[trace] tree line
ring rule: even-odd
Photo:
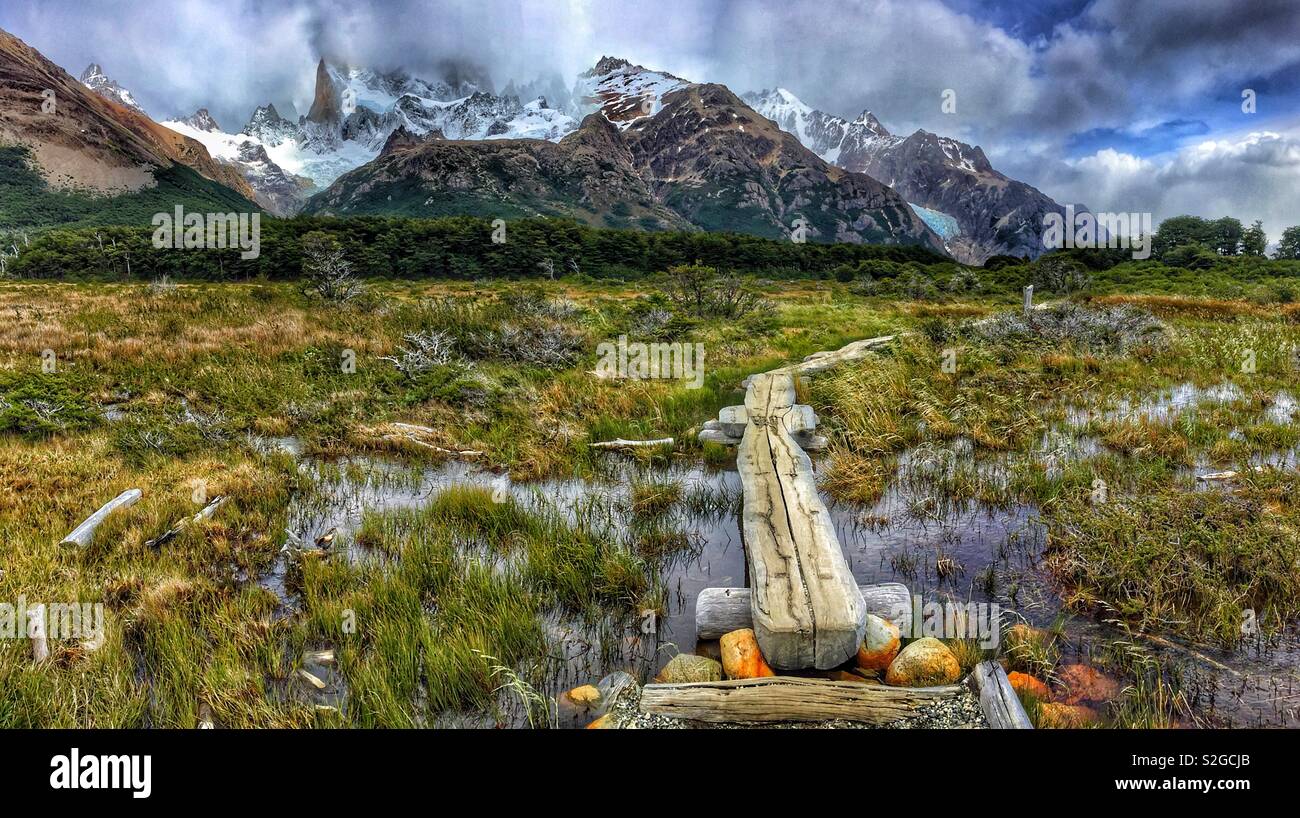
[[[921,246],[800,243],[729,233],[703,232],[661,232],[589,227],[567,219],[529,218],[502,222],[461,216],[432,219],[401,217],[302,217],[261,220],[260,256],[241,260],[239,249],[159,249],[152,246],[152,228],[117,226],[51,230],[0,239],[6,248],[15,242],[17,253],[6,258],[7,273],[17,277],[56,279],[152,278],[165,275],[174,279],[229,280],[298,278],[303,270],[305,237],[324,233],[337,243],[358,276],[403,279],[428,277],[471,280],[482,277],[552,278],[565,274],[632,279],[677,265],[693,263],[775,277],[818,277],[841,265],[872,261],[921,265],[952,262]]]

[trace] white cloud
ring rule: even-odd
[[[1300,128],[1289,132],[1258,131],[1206,140],[1166,155],[1142,158],[1106,148],[1086,157],[1047,166],[1047,187],[1062,201],[1084,201],[1095,211],[1124,212],[1152,212],[1156,222],[1175,215],[1188,214],[1211,218],[1233,216],[1248,224],[1259,218],[1273,242],[1285,227],[1300,223]]]

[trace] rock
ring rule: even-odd
[[[830,673],[829,678],[833,681],[853,682],[867,684],[879,684],[879,680],[863,675],[858,672],[837,670]]]
[[[899,652],[900,648],[900,630],[896,624],[879,616],[868,614],[864,639],[857,653],[857,666],[863,669],[881,671],[887,669]]]
[[[1060,667],[1057,672],[1057,679],[1064,694],[1059,697],[1064,704],[1075,705],[1081,702],[1105,702],[1114,698],[1120,691],[1119,683],[1091,666],[1080,664],[1073,664]]]
[[[1008,681],[1012,687],[1022,699],[1028,696],[1032,696],[1043,702],[1051,701],[1051,690],[1043,681],[1032,675],[1019,672],[1010,672],[1008,676]]]
[[[594,685],[587,684],[573,689],[566,694],[570,700],[579,705],[590,708],[600,703],[602,697],[599,689]]]
[[[585,729],[615,729],[616,725],[609,714],[605,714],[591,722]]]
[[[724,674],[730,679],[745,679],[774,676],[775,674],[763,658],[753,629],[745,628],[724,634],[719,641],[721,652],[721,662]]]
[[[958,660],[949,648],[936,638],[924,637],[905,646],[888,667],[886,674],[886,683],[895,686],[920,687],[933,686],[956,683],[962,673]]]
[[[656,682],[671,684],[712,681],[720,681],[723,676],[721,664],[717,661],[704,657],[687,654],[678,654],[662,669],[656,678]]]
[[[1048,729],[1069,729],[1086,727],[1097,723],[1099,717],[1096,711],[1090,707],[1082,705],[1073,705],[1058,703],[1043,703],[1039,707],[1038,727]]]

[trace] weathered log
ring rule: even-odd
[[[917,707],[933,701],[954,697],[963,691],[959,685],[928,688],[908,688],[792,677],[777,676],[757,679],[681,684],[649,684],[642,689],[639,706],[642,712],[704,722],[791,722],[842,719],[877,725],[889,724],[912,715]]]
[[[130,489],[123,492],[99,509],[84,521],[61,541],[59,545],[74,545],[85,548],[91,543],[95,531],[110,514],[117,509],[131,506],[142,498],[142,491],[138,489]]]
[[[702,442],[714,442],[729,446],[738,446],[742,440],[743,430],[735,435],[728,430],[734,428],[717,420],[711,420],[704,423],[701,430],[697,435],[698,440]],[[792,435],[793,439],[806,451],[822,450],[828,447],[829,443],[826,437],[810,432],[799,432]]]
[[[744,628],[752,628],[752,591],[747,588],[705,588],[697,596],[695,618],[698,640],[718,639],[725,633]],[[890,620],[899,627],[902,633],[911,633],[912,603],[908,587],[900,582],[860,585],[866,612]]]
[[[146,542],[145,546],[153,548],[159,547],[179,535],[190,525],[212,517],[215,513],[228,499],[225,495],[218,495],[201,510],[192,517],[183,518],[177,521],[170,529],[159,536]]]
[[[842,553],[831,517],[819,497],[811,463],[790,432],[806,429],[815,419],[811,412],[796,408],[794,381],[789,375],[764,375],[754,378],[746,394],[747,425],[736,457],[743,495],[742,525],[750,575],[752,624],[764,656],[774,669],[833,668],[857,653],[865,627],[866,611],[863,598]]]
[[[968,680],[974,687],[978,695],[981,707],[991,728],[996,729],[1032,729],[1032,725],[1015,691],[1012,687],[1005,671],[999,663],[992,661],[984,661],[976,665]]]
[[[661,446],[670,446],[674,444],[674,438],[668,436],[668,438],[645,440],[631,440],[619,438],[611,441],[595,442],[588,444],[590,448],[603,449],[616,449]]]

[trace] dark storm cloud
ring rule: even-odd
[[[821,109],[851,118],[870,108],[896,133],[921,127],[982,145],[990,156],[1056,196],[1050,184],[1086,188],[1087,163],[1069,167],[1060,157],[1092,158],[1092,173],[1117,166],[1097,159],[1107,148],[1120,157],[1162,150],[1172,156],[1201,138],[1229,131],[1241,139],[1296,110],[1300,88],[1287,74],[1300,66],[1300,15],[1295,0],[1055,0],[1034,4],[995,0],[259,0],[43,0],[39,3],[4,3],[0,23],[74,73],[96,59],[158,118],[208,106],[227,130],[240,127],[253,106],[268,100],[304,112],[311,103],[315,63],[322,55],[380,69],[403,68],[418,75],[488,72],[494,86],[558,75],[567,83],[603,55],[616,55],[691,79],[723,82],[738,92],[782,85]],[[1276,155],[1259,147],[1235,153],[1225,148],[1221,160],[1178,164],[1177,189],[1192,191],[1197,168],[1219,175],[1241,156],[1264,162]],[[1250,82],[1260,86],[1258,126],[1234,102]],[[1204,122],[1211,134],[1166,126],[1177,122]],[[956,93],[956,114],[940,109],[945,89]]]

